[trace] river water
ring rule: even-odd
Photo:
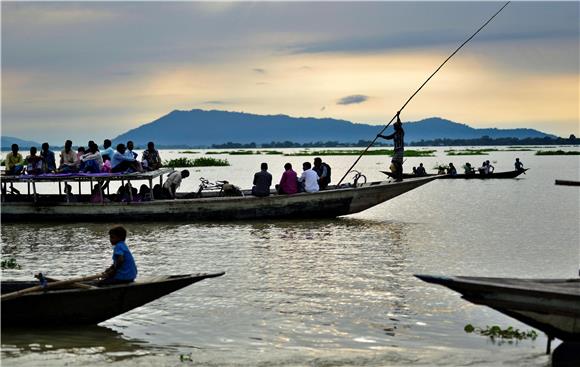
[[[136,259],[141,275],[172,274],[226,271],[226,276],[205,280],[125,314],[92,327],[52,330],[2,330],[2,366],[120,365],[127,366],[331,366],[483,365],[548,366],[550,358],[544,354],[547,339],[541,334],[535,341],[503,342],[464,332],[465,324],[513,326],[527,331],[531,328],[490,309],[463,301],[458,294],[445,288],[420,282],[413,274],[570,278],[578,275],[580,238],[580,191],[573,187],[554,186],[554,179],[580,180],[580,158],[576,156],[535,156],[533,152],[491,152],[488,156],[448,157],[439,147],[435,157],[407,159],[406,170],[422,161],[428,170],[437,163],[453,162],[460,168],[466,160],[477,166],[485,159],[493,161],[497,171],[511,170],[516,156],[531,170],[519,180],[438,180],[358,214],[331,220],[238,222],[234,223],[130,223],[128,243]],[[1,225],[3,258],[15,257],[23,269],[3,271],[3,279],[30,279],[38,270],[58,278],[98,272],[109,266],[111,249],[106,232],[111,224],[76,223],[45,224],[35,223]],[[268,162],[276,181],[286,160],[296,167],[310,158],[269,155],[242,156],[213,156],[228,159],[232,166],[191,169],[192,176],[184,181],[182,190],[195,190],[200,176],[213,180],[226,179],[247,189],[261,161]],[[388,157],[366,156],[357,167],[372,181],[386,178],[378,170],[386,168]],[[323,158],[333,166],[333,182],[337,181],[356,157],[330,156]],[[164,159],[186,156],[176,151],[161,151]]]

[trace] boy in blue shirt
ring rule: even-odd
[[[104,279],[99,282],[99,285],[106,285],[130,283],[134,281],[137,275],[137,268],[132,255],[129,249],[125,243],[127,232],[125,228],[121,226],[115,226],[109,230],[110,241],[113,248],[114,246],[112,260],[113,258],[113,263],[103,274]]]

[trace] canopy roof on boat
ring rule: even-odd
[[[131,180],[151,180],[174,171],[174,168],[162,168],[154,171],[127,173],[71,173],[63,174],[59,173],[55,174],[25,175],[2,175],[0,179],[4,182],[14,183],[21,182],[25,183],[30,182],[79,182],[108,180],[112,181]]]

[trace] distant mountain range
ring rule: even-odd
[[[321,141],[335,141],[343,143],[353,143],[362,140],[372,140],[380,130],[382,126],[353,123],[348,121],[326,118],[297,118],[284,115],[261,115],[213,110],[209,111],[196,109],[189,111],[176,110],[152,122],[140,126],[116,137],[114,142],[124,142],[131,139],[138,145],[144,145],[149,141],[153,141],[159,146],[209,146],[226,142],[243,143],[268,143],[274,141],[290,141],[298,143],[305,143]],[[486,136],[493,138],[503,137],[522,138],[556,137],[533,129],[498,129],[494,128],[478,129],[462,124],[436,117],[414,122],[404,123],[405,139],[408,142],[441,138],[458,139],[471,139]]]
[[[341,143],[355,143],[361,140],[372,140],[380,130],[382,126],[354,123],[347,121],[328,118],[298,118],[285,115],[260,115],[245,113],[213,110],[209,111],[196,109],[189,111],[176,110],[150,123],[144,124],[112,139],[114,144],[131,140],[138,146],[144,147],[148,141],[154,141],[158,147],[208,147],[229,142],[246,144],[254,142],[258,145],[265,143],[289,141],[302,144],[306,143],[335,141]],[[431,117],[420,121],[404,123],[405,141],[409,143],[414,141],[440,139],[476,139],[486,135],[492,138],[557,138],[537,130],[524,128],[518,129],[498,129],[494,128],[478,129],[462,124],[436,117]],[[39,143],[3,136],[1,142],[2,150],[9,150],[12,143],[18,143],[22,149],[32,146],[40,147]],[[387,133],[393,130],[389,128]]]

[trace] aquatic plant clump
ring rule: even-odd
[[[483,150],[476,149],[456,150],[450,149],[452,150],[445,150],[448,156],[462,156],[483,155],[488,155],[487,151],[497,151],[495,150],[489,150],[481,149]]]
[[[7,269],[21,269],[21,265],[17,263],[16,259],[12,258],[8,259],[6,259],[1,261],[1,268],[2,270]]]
[[[471,324],[467,324],[464,328],[465,333],[474,333],[491,338],[493,340],[497,338],[499,339],[516,340],[525,340],[527,339],[534,340],[539,336],[535,330],[521,331],[518,329],[510,326],[506,329],[502,329],[501,327],[496,325],[492,326],[488,326],[484,329],[480,327],[475,327]]]
[[[165,167],[175,168],[192,167],[199,167],[222,166],[230,166],[229,162],[225,159],[218,159],[212,158],[203,157],[194,159],[186,158],[178,158],[163,162]]]
[[[561,150],[551,151],[540,151],[542,150],[535,152],[535,155],[545,156],[558,155],[580,155],[580,151],[565,151]]]
[[[358,155],[363,152],[359,150],[329,150],[309,151],[307,150],[298,152],[283,154],[286,156],[354,156]],[[434,156],[433,154],[436,150],[405,150],[404,155],[406,157],[429,157]],[[394,151],[390,149],[377,149],[375,150],[370,150],[365,153],[365,155],[379,155],[392,156],[394,153]]]

